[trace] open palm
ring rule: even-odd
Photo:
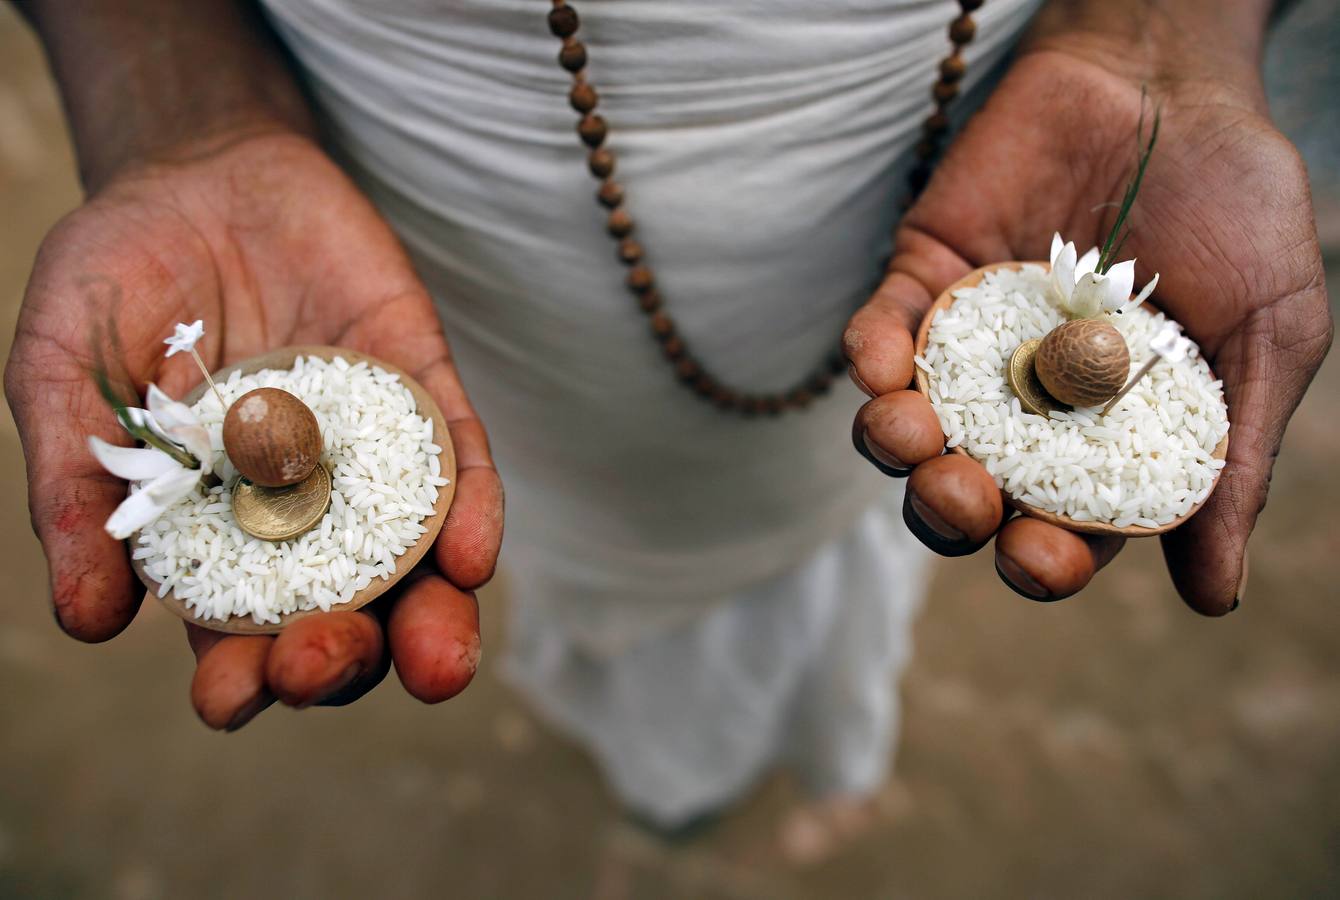
[[[257,136],[121,175],[53,229],[41,248],[26,295],[5,382],[28,460],[31,517],[50,565],[52,600],[61,626],[78,639],[97,641],[113,637],[131,621],[144,593],[130,569],[125,547],[105,534],[101,526],[125,495],[125,484],[102,471],[85,447],[88,434],[124,444],[127,440],[89,375],[99,352],[113,355],[139,394],[151,380],[175,397],[184,394],[201,377],[187,358],[164,359],[162,342],[177,322],[204,319],[208,330],[198,349],[211,368],[293,343],[342,345],[380,357],[412,373],[437,399],[447,418],[460,465],[455,500],[431,561],[410,585],[364,612],[323,614],[302,619],[277,637],[226,637],[187,625],[199,663],[191,694],[201,718],[214,727],[238,728],[277,697],[294,706],[351,700],[379,682],[393,657],[403,684],[420,699],[439,700],[458,692],[471,678],[479,651],[477,608],[471,591],[492,575],[502,530],[502,494],[482,429],[461,387],[431,302],[390,230],[352,184],[315,146],[300,137]]]
[[[1255,99],[1205,85],[1161,86],[1162,126],[1159,141],[1129,223],[1132,233],[1121,256],[1138,258],[1137,282],[1162,275],[1153,302],[1183,324],[1223,379],[1232,427],[1228,460],[1217,490],[1193,520],[1162,538],[1169,569],[1183,598],[1202,614],[1218,615],[1236,606],[1244,573],[1246,543],[1266,497],[1270,472],[1288,420],[1329,347],[1332,330],[1305,171],[1295,149],[1272,126]],[[1108,203],[1119,197],[1131,172],[1142,101],[1141,87],[1083,59],[1052,49],[1025,53],[950,150],[926,191],[900,228],[889,275],[875,296],[853,319],[845,340],[855,376],[874,398],[856,417],[857,448],[890,474],[911,474],[910,525],[944,553],[968,552],[984,544],[1001,524],[1000,508],[986,471],[965,461],[937,463],[919,477],[914,468],[939,455],[925,433],[939,431],[928,403],[905,392],[912,375],[912,335],[934,297],[973,268],[997,261],[1043,259],[1056,230],[1081,249],[1102,242],[1116,213]],[[1119,539],[1082,537],[1035,520],[1015,518],[998,530],[996,567],[1012,588],[1038,599],[1056,599],[1078,591],[1120,548]],[[927,478],[952,476],[948,490],[924,490]]]

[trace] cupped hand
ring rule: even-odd
[[[124,444],[128,441],[90,377],[99,352],[120,364],[141,396],[151,380],[179,398],[201,378],[186,353],[165,359],[163,342],[175,323],[204,319],[207,333],[197,348],[211,369],[285,345],[341,345],[380,357],[414,375],[435,398],[446,416],[459,464],[454,502],[433,553],[405,585],[364,611],[320,614],[300,620],[276,637],[227,636],[186,625],[198,663],[191,694],[197,712],[210,727],[235,729],[278,698],[291,706],[348,702],[378,684],[393,661],[407,691],[429,703],[451,697],[469,683],[479,656],[478,614],[473,591],[492,576],[501,540],[503,497],[483,429],[463,390],[430,300],[394,235],[365,198],[312,142],[285,132],[218,141],[118,175],[54,228],[42,245],[27,290],[5,379],[6,394],[17,421],[27,460],[31,517],[48,562],[54,615],[65,632],[86,642],[110,639],[130,623],[145,593],[130,568],[125,545],[104,533],[103,524],[126,494],[126,484],[102,470],[86,448],[89,435]]]
[[[1116,214],[1108,203],[1119,198],[1132,171],[1142,100],[1140,82],[1053,47],[1024,54],[947,153],[925,192],[901,224],[887,278],[872,299],[853,318],[843,339],[854,379],[872,398],[857,415],[852,436],[858,450],[888,475],[910,475],[904,516],[915,533],[934,550],[952,555],[974,552],[996,534],[996,569],[1011,588],[1035,599],[1057,599],[1077,592],[1120,548],[1120,539],[1085,537],[1027,517],[1006,520],[995,485],[981,466],[961,456],[940,457],[944,439],[928,401],[908,388],[913,375],[913,336],[932,299],[975,267],[999,261],[1046,259],[1051,235],[1058,231],[1082,249],[1102,242]],[[1217,489],[1195,517],[1162,538],[1165,557],[1175,585],[1191,608],[1210,616],[1234,609],[1242,595],[1248,537],[1266,500],[1271,470],[1289,418],[1329,348],[1332,329],[1305,170],[1296,151],[1265,116],[1263,97],[1210,82],[1156,84],[1151,101],[1162,105],[1160,138],[1128,223],[1132,231],[1121,258],[1137,257],[1137,284],[1161,273],[1154,303],[1184,325],[1223,380],[1231,424],[1229,455]]]

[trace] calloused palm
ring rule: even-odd
[[[164,358],[162,342],[177,321],[205,320],[208,332],[198,348],[211,368],[289,344],[345,345],[385,359],[414,374],[437,399],[449,423],[460,466],[454,504],[423,576],[367,613],[332,613],[304,619],[275,637],[228,637],[187,626],[199,663],[191,695],[200,714],[213,727],[239,727],[277,696],[292,705],[349,701],[378,683],[393,657],[403,684],[418,698],[437,701],[456,693],[471,679],[479,650],[477,607],[470,591],[490,579],[502,537],[502,494],[484,432],[461,387],[432,304],[396,239],[365,198],[313,143],[287,133],[239,139],[122,174],[54,228],[40,250],[24,302],[4,384],[27,455],[31,515],[50,567],[52,599],[60,626],[81,640],[100,641],[118,634],[134,616],[143,595],[121,543],[108,538],[101,526],[125,494],[125,484],[103,472],[85,447],[88,434],[124,444],[127,440],[89,375],[96,356],[94,342],[118,333],[120,360],[140,393],[151,380],[178,397],[200,379],[188,358]]]
[[[1332,329],[1305,170],[1296,151],[1265,117],[1262,98],[1208,84],[1158,85],[1163,120],[1159,141],[1128,224],[1132,232],[1121,256],[1138,258],[1137,282],[1162,274],[1153,302],[1186,326],[1224,382],[1231,423],[1229,458],[1216,492],[1194,519],[1162,539],[1174,583],[1190,606],[1205,614],[1218,615],[1236,606],[1244,573],[1246,543],[1266,497],[1272,467],[1288,420],[1330,345]],[[936,456],[917,440],[935,420],[926,401],[893,394],[907,388],[912,374],[911,337],[934,296],[974,267],[1001,260],[1044,259],[1055,230],[1082,249],[1102,241],[1116,213],[1107,202],[1119,198],[1132,169],[1142,100],[1141,86],[1086,60],[1051,47],[1022,55],[984,108],[953,144],[925,193],[900,228],[888,277],[872,300],[853,319],[845,340],[855,375],[875,398],[860,411],[856,428],[874,444],[873,462],[910,469]],[[997,567],[1011,587],[1042,600],[1075,593],[1121,547],[1119,541],[1082,538],[1034,520],[1013,519],[999,531]],[[960,553],[982,545],[1000,522],[982,528],[985,470],[959,467],[951,491],[918,491],[918,474],[909,482],[924,518],[952,539],[938,548]]]

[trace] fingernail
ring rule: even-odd
[[[1048,601],[1052,599],[1050,592],[1033,578],[1009,556],[998,553],[996,559],[996,565],[997,571],[1007,585],[1017,593],[1036,601]]]
[[[351,663],[336,681],[332,683],[331,687],[319,695],[295,707],[297,709],[304,709],[317,704],[327,702],[335,698],[355,681],[362,671],[362,666],[358,663]]]
[[[1249,556],[1248,551],[1244,549],[1243,559],[1239,582],[1233,604],[1229,608],[1230,612],[1237,609],[1245,595],[1249,573]]]
[[[913,511],[925,527],[937,537],[944,541],[957,542],[966,540],[966,535],[948,524],[933,510],[921,501],[915,493],[909,489],[907,493],[907,499]]]
[[[862,432],[862,439],[869,454],[879,463],[892,469],[898,470],[903,473],[909,472],[911,468],[869,438],[867,430]]]
[[[237,711],[225,728],[225,732],[231,733],[241,728],[262,711],[274,702],[274,696],[263,689],[259,694]]]
[[[848,374],[850,379],[854,384],[859,389],[867,395],[872,398],[876,396],[872,390],[863,382],[858,373],[854,364],[849,364],[848,369]]]

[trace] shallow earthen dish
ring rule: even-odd
[[[1107,523],[1078,521],[1066,516],[1047,511],[1016,500],[1006,492],[1001,491],[1006,503],[1023,514],[1077,532],[1098,535],[1116,535],[1128,537],[1141,537],[1157,535],[1171,530],[1182,524],[1198,511],[1203,504],[1198,504],[1185,514],[1164,525],[1154,528],[1133,525],[1120,528]],[[1002,269],[1019,270],[1025,265],[1034,264],[1048,271],[1050,267],[1047,262],[1007,262],[988,265],[975,270],[950,286],[934,301],[921,322],[915,341],[915,353],[922,357],[928,342],[928,334],[933,317],[940,310],[948,307],[954,300],[953,293],[961,289],[976,286],[988,272]],[[918,365],[915,369],[915,381],[917,390],[929,399],[929,377]],[[1213,458],[1226,459],[1229,438],[1227,434],[1212,453]],[[962,447],[954,447],[950,451],[971,457]],[[1216,485],[1222,470],[1214,476]]]
[[[452,501],[456,484],[456,461],[453,444],[442,412],[429,393],[414,379],[399,368],[370,356],[349,349],[324,346],[298,346],[272,351],[223,368],[213,373],[214,379],[222,384],[235,370],[247,375],[265,369],[289,369],[299,356],[314,356],[328,361],[340,356],[351,364],[366,362],[398,375],[401,381],[414,397],[418,414],[434,421],[433,442],[442,448],[439,456],[441,476],[448,479],[448,484],[439,488],[433,515],[422,522],[427,531],[396,560],[396,568],[390,579],[377,578],[347,603],[332,606],[330,611],[350,611],[359,609],[384,593],[410,572],[428,551],[439,534]],[[212,630],[234,634],[274,634],[292,622],[322,611],[317,609],[285,614],[277,624],[258,624],[247,616],[233,616],[226,620],[197,618],[186,605],[170,591],[161,600],[164,606],[186,621]],[[132,560],[133,568],[147,588],[149,597],[156,597],[160,585],[145,573],[141,560]],[[190,406],[199,400],[207,386],[202,382],[182,400]]]

